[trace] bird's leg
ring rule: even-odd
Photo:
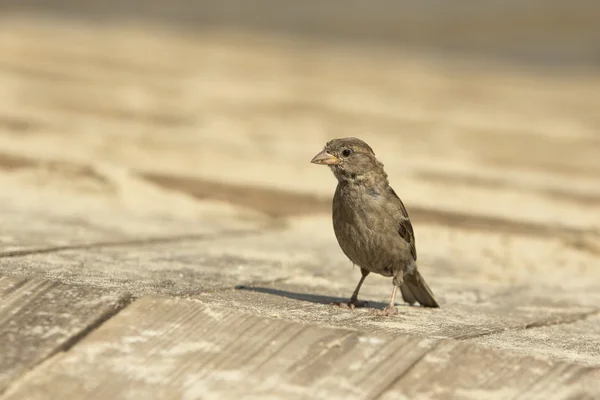
[[[398,311],[396,307],[395,306],[395,299],[398,288],[398,287],[395,283],[393,286],[392,292],[389,303],[383,311],[384,315],[393,315],[398,313]]]
[[[364,307],[368,305],[368,302],[364,301],[359,301],[358,299],[358,295],[361,287],[367,276],[369,275],[370,271],[361,268],[361,273],[362,275],[352,295],[348,304],[349,307],[352,308]]]
[[[351,297],[349,302],[345,303],[333,303],[336,305],[341,306],[348,307],[352,309],[357,308],[368,306],[368,302],[364,301],[359,301],[358,296],[360,289],[367,276],[369,275],[370,271],[361,268],[361,273],[362,275]]]
[[[399,271],[394,277],[392,283],[393,281],[393,287],[392,292],[389,303],[383,310],[377,310],[376,315],[383,315],[388,316],[397,314],[399,312],[395,306],[395,299],[398,288],[402,285],[403,281],[403,271]]]

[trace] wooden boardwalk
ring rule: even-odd
[[[147,25],[80,24],[5,15],[0,24],[0,399],[391,399],[404,398],[567,399],[600,398],[600,75],[591,71],[567,71],[557,74],[484,67],[469,71],[414,55],[334,48],[326,44],[211,32],[200,34]],[[329,204],[335,183],[330,173],[307,163],[329,138],[356,135],[368,141],[385,164],[396,191],[404,198],[414,222],[422,270],[443,306],[438,311],[399,305],[399,316],[377,317],[367,309],[349,311],[329,304],[350,296],[359,275],[339,250],[331,228]],[[383,307],[392,283],[381,277],[368,277],[361,294],[374,308]]]

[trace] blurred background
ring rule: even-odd
[[[118,209],[127,214],[189,224],[190,231],[206,218],[220,215],[214,207],[237,218],[281,218],[327,212],[335,183],[329,172],[308,163],[330,138],[355,135],[370,143],[387,168],[393,183],[419,222],[456,226],[504,227],[509,232],[596,232],[600,217],[600,3],[591,0],[549,1],[330,0],[286,1],[265,0],[167,1],[0,0],[0,172],[5,200],[33,207],[75,210]]]
[[[46,1],[36,0],[1,0],[3,15],[22,14],[43,17],[50,16],[78,21],[82,24],[100,23],[117,25],[134,21],[178,28],[189,28],[199,35],[212,31],[262,34],[268,37],[285,37],[289,39],[326,41],[333,45],[345,44],[354,47],[382,47],[397,54],[410,49],[446,59],[458,59],[471,56],[482,57],[495,62],[535,64],[539,66],[598,66],[600,58],[598,18],[599,12],[597,2],[590,0],[575,0],[567,3],[556,0],[494,1],[457,0],[451,3],[439,0],[377,0],[367,3],[356,0],[338,0],[293,2],[272,0],[175,1],[133,0],[122,2],[111,0],[102,2],[63,0]]]

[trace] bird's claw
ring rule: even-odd
[[[335,302],[331,304],[344,308],[348,308],[352,310],[356,308],[360,308],[367,307],[369,303],[366,301],[354,300],[352,299],[348,302]]]
[[[374,310],[375,315],[382,316],[390,316],[397,315],[398,311],[396,307],[392,305],[388,305],[383,310],[377,309],[379,310]]]
[[[367,307],[369,303],[366,301],[362,301],[355,299],[357,300],[350,300],[347,304],[350,309],[360,308]]]

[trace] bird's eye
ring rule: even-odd
[[[347,157],[351,155],[353,151],[350,149],[345,149],[342,151],[342,155],[343,157]]]

